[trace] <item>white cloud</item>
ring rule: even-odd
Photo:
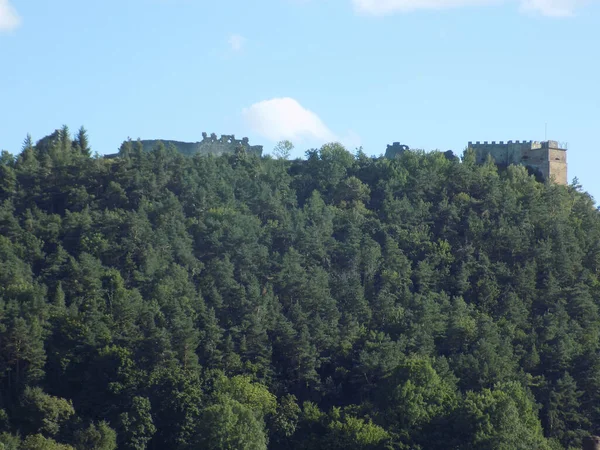
[[[510,1],[519,3],[522,11],[532,12],[548,16],[560,17],[573,15],[576,8],[586,3],[591,0],[352,0],[355,10],[361,14],[380,16],[396,13],[404,13],[422,9],[446,9],[479,5],[485,5]]]
[[[236,52],[237,52],[241,51],[246,41],[246,39],[242,36],[238,34],[234,34],[230,36],[228,41],[232,50]]]
[[[572,16],[577,7],[581,6],[588,2],[585,0],[521,0],[521,10],[528,12],[540,13],[546,16],[559,17]]]
[[[360,13],[379,16],[402,12],[409,12],[421,9],[444,9],[491,3],[495,0],[352,0],[356,11]]]
[[[0,32],[5,31],[11,31],[17,28],[21,24],[21,20],[14,7],[10,4],[8,0],[0,0]]]
[[[286,139],[296,143],[304,140],[317,141],[321,143],[330,142],[338,140],[334,133],[324,124],[317,114],[305,108],[293,98],[275,98],[259,102],[243,110],[243,117],[254,132],[274,142]]]

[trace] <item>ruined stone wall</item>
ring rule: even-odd
[[[407,145],[400,144],[400,142],[395,142],[391,145],[387,144],[386,154],[385,152],[385,157],[389,159],[393,159],[397,156],[400,155],[406,151],[409,150],[409,146]]]
[[[219,139],[214,133],[209,136],[205,133],[202,133],[203,139],[198,145],[199,152],[203,154],[211,154],[220,155],[230,153],[235,153],[236,149],[240,148],[244,148],[246,152],[255,154],[260,157],[262,154],[263,147],[259,145],[251,146],[249,145],[249,141],[247,137],[242,138],[241,140],[235,139],[235,135],[222,135]]]
[[[172,145],[180,152],[187,155],[201,154],[202,155],[212,155],[219,156],[225,154],[234,154],[238,148],[242,148],[248,153],[254,154],[258,156],[262,156],[263,147],[259,145],[249,145],[249,140],[245,137],[240,140],[236,139],[234,135],[222,135],[219,139],[214,133],[209,136],[207,133],[202,133],[203,141],[192,143],[169,140],[140,140],[145,151],[153,151],[160,141],[166,146]]]

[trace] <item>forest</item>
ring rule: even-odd
[[[392,159],[368,156],[360,149],[353,154],[337,143],[306,151],[304,159],[251,155],[242,150],[223,156],[185,156],[160,143],[149,153],[137,141],[124,142],[116,159],[93,155],[85,128],[72,134],[66,126],[35,143],[28,135],[19,155],[0,155],[0,450],[181,450],[204,449],[449,450],[580,449],[583,438],[600,432],[600,216],[592,197],[575,181],[568,187],[540,181],[522,165],[500,169],[491,161],[478,166],[470,150],[453,160],[440,152],[406,151]]]

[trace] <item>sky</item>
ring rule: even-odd
[[[268,154],[279,140],[287,139],[295,143],[294,158],[327,142],[339,141],[352,151],[361,146],[368,155],[381,155],[394,140],[418,149],[462,152],[469,141],[554,140],[568,143],[569,181],[577,176],[584,189],[600,200],[600,152],[597,145],[600,123],[600,0],[117,0],[0,0],[0,148],[18,154],[28,132],[36,141],[65,124],[74,132],[83,124],[88,131],[93,151],[103,154],[114,153],[126,138],[200,141],[202,132],[250,137],[250,144],[262,144]]]

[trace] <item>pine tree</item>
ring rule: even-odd
[[[86,129],[82,125],[78,131],[73,144],[82,155],[87,157],[91,157],[91,149],[89,145],[89,141]]]

